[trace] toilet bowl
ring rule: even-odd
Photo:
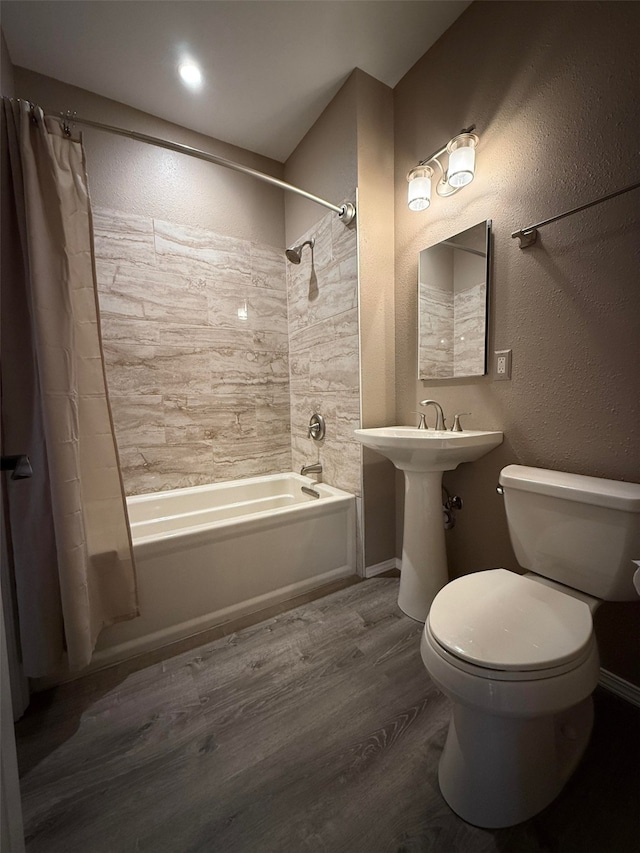
[[[421,640],[421,657],[432,680],[453,702],[452,718],[439,767],[440,791],[453,810],[469,823],[488,828],[508,827],[532,817],[555,799],[575,768],[587,745],[593,722],[592,693],[599,679],[599,660],[591,617],[601,599],[626,600],[632,599],[633,556],[640,553],[640,486],[517,466],[508,466],[501,474],[509,527],[519,564],[532,571],[522,576],[502,568],[475,573],[453,580],[438,593],[430,609]]]

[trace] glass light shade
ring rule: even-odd
[[[447,147],[449,158],[447,181],[450,186],[457,188],[465,186],[473,180],[475,171],[475,149],[478,139],[471,134],[461,134],[452,140]]]
[[[413,211],[422,211],[429,207],[431,199],[431,177],[433,170],[429,167],[423,168],[416,168],[409,173],[408,180],[408,207]]]

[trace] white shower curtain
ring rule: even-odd
[[[14,223],[3,223],[3,252],[2,303],[2,433],[4,454],[29,453],[34,471],[33,479],[6,481],[21,650],[24,670],[29,677],[45,677],[65,664],[74,671],[89,664],[101,628],[138,615],[134,566],[125,502],[108,399],[100,339],[92,244],[91,215],[82,142],[65,137],[58,121],[45,118],[41,110],[23,101],[3,99],[6,137],[11,171],[2,189],[13,194]]]

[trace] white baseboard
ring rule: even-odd
[[[640,687],[602,668],[600,672],[599,686],[611,692],[640,708]]]
[[[398,558],[393,558],[374,565],[365,567],[364,574],[364,578],[370,578],[393,569],[401,569],[401,560]]]

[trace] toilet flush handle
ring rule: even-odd
[[[496,486],[496,493],[502,496],[504,495],[504,489],[501,485],[497,485],[499,486]]]

